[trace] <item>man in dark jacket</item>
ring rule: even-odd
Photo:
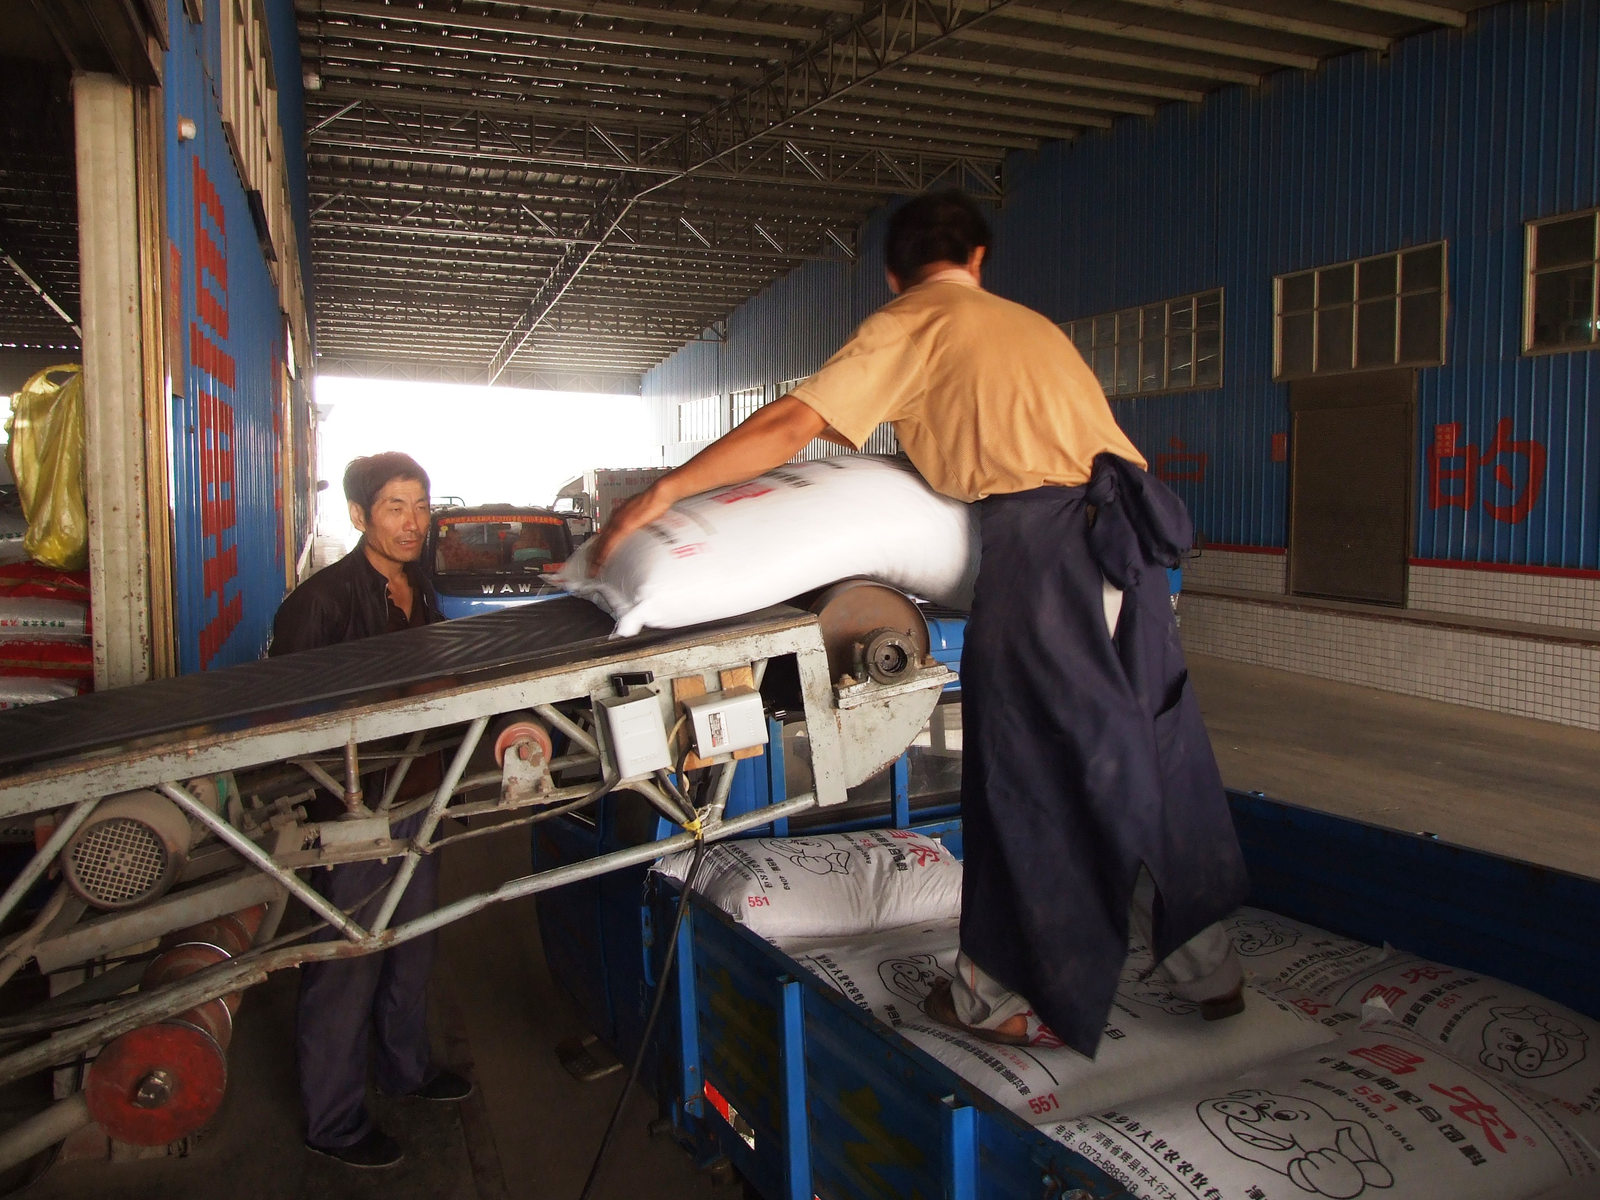
[[[386,1094],[440,1101],[462,1100],[473,1090],[470,1081],[434,1066],[426,1026],[425,991],[435,953],[435,938],[429,934],[373,955],[303,966],[298,1008],[297,1052],[309,1148],[355,1167],[376,1168],[399,1164],[403,1154],[397,1142],[374,1124],[366,1105],[369,1040],[377,1043],[377,1087]],[[275,656],[417,627],[442,620],[433,591],[418,567],[431,517],[428,474],[408,455],[391,452],[353,460],[343,478],[351,519],[363,536],[354,551],[310,577],[284,600],[276,616],[270,654]],[[312,884],[339,909],[362,905],[355,919],[370,923],[397,868],[399,860],[348,863],[315,870]],[[397,926],[437,907],[439,857],[427,854],[418,867],[392,919]],[[437,756],[416,761],[398,798],[419,795],[441,782]],[[390,835],[399,842],[411,838],[425,813],[394,823]],[[343,812],[343,804],[330,804],[329,820]]]

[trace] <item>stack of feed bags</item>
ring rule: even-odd
[[[66,572],[25,561],[0,566],[0,709],[68,697],[92,689],[93,665],[89,623],[89,584],[87,571]]]

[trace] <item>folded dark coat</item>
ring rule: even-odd
[[[1158,960],[1240,905],[1247,891],[1247,876],[1222,783],[1188,676],[1165,574],[1192,542],[1192,527],[1181,501],[1162,482],[1123,459],[1102,454],[1087,485],[992,496],[981,502],[982,560],[962,658],[964,881],[961,941],[964,951],[992,977],[1028,998],[1039,1015],[1069,1046],[1093,1055],[1126,957],[1129,905],[1141,864],[1148,866],[1158,891],[1153,924]],[[1106,631],[1102,577],[1125,592],[1115,638]]]

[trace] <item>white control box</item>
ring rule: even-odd
[[[750,689],[709,693],[683,702],[692,723],[696,753],[703,759],[727,755],[739,750],[766,744],[768,740],[766,721],[760,692]]]
[[[625,697],[606,698],[599,702],[606,719],[610,744],[620,779],[626,780],[648,776],[657,770],[670,768],[672,762],[659,700],[654,692],[640,691]]]

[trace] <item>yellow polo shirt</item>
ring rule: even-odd
[[[901,446],[930,485],[943,494],[967,501],[1049,485],[1076,486],[1088,481],[1095,456],[1107,451],[1144,467],[1146,462],[1115,421],[1096,378],[1063,331],[1037,312],[982,290],[964,273],[946,272],[906,291],[863,322],[851,340],[814,374],[791,392],[859,448],[882,421],[892,422]]]

